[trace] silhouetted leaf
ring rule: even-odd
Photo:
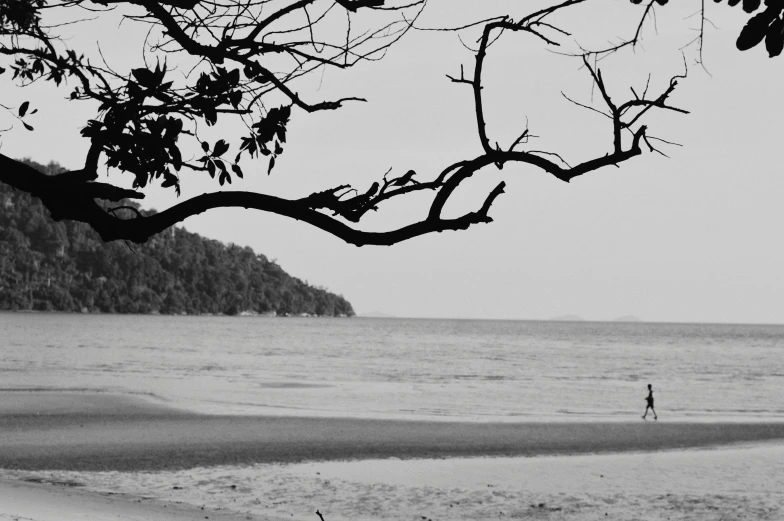
[[[219,157],[229,149],[229,145],[224,141],[226,140],[221,139],[215,144],[213,152],[213,156]]]
[[[784,20],[778,18],[768,29],[765,40],[766,48],[770,57],[779,56],[784,48]]]
[[[156,85],[160,85],[165,75],[166,71],[166,65],[165,63],[163,68],[160,67],[159,61],[156,65],[156,67],[154,77],[154,81]]]
[[[278,155],[282,153],[283,151],[282,147],[281,147],[280,143],[276,142],[275,145],[275,154]]]
[[[159,83],[157,83],[155,74],[151,71],[147,69],[143,68],[138,68],[131,71],[133,75],[141,86],[149,88],[156,86]]]
[[[228,78],[231,84],[236,86],[239,82],[240,77],[240,73],[239,69],[234,69],[228,73]]]
[[[748,13],[750,13],[754,11],[759,8],[760,4],[760,0],[743,0],[743,10]]]
[[[243,178],[243,174],[239,165],[235,164],[231,166],[232,170],[239,178]]]
[[[275,158],[276,157],[272,156],[269,163],[268,170],[268,175],[270,174],[275,164]]]
[[[237,109],[242,99],[242,92],[238,90],[234,90],[236,91],[232,91],[229,95],[229,99],[232,106],[236,109]]]
[[[169,118],[167,121],[165,139],[170,140],[174,140],[181,133],[183,126],[183,121],[179,119],[175,118]]]
[[[177,184],[177,180],[176,176],[172,175],[167,172],[164,176],[164,180],[161,184],[161,186],[165,188],[173,186]]]
[[[215,165],[211,160],[207,165],[208,172],[210,176],[210,177],[214,178],[215,174]]]
[[[28,130],[31,131],[35,130],[34,129],[33,127],[25,122],[23,122],[24,127]]]
[[[208,142],[204,141],[201,144],[201,146],[204,152],[209,152],[209,146]]]
[[[770,21],[767,14],[763,12],[751,18],[743,28],[736,42],[736,46],[739,50],[744,51],[752,48],[761,42],[765,37]]]
[[[172,159],[172,163],[176,171],[180,171],[182,166],[182,159],[181,154],[177,146],[172,146],[169,148],[169,152]]]
[[[209,126],[214,125],[217,121],[217,112],[215,108],[211,106],[205,106],[202,111],[206,122]]]
[[[29,107],[29,101],[26,101],[22,103],[22,104],[19,108],[18,113],[19,117],[24,117]]]

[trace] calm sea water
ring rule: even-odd
[[[214,413],[249,413],[511,421],[639,418],[645,408],[646,384],[653,383],[659,419],[784,419],[784,326],[447,320],[128,316],[1,313],[0,318],[0,387],[10,389],[34,388],[113,391],[146,395],[185,408]]]

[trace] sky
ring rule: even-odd
[[[486,169],[457,193],[446,214],[477,209],[490,189],[503,179],[508,186],[489,211],[495,222],[460,231],[422,236],[391,247],[353,246],[306,224],[251,210],[217,209],[184,221],[186,229],[223,241],[246,245],[276,261],[290,274],[345,296],[359,314],[377,311],[396,316],[501,319],[544,319],[567,314],[603,321],[630,314],[647,321],[784,323],[784,245],[781,232],[784,214],[780,151],[784,132],[779,124],[784,58],[770,59],[761,47],[741,54],[733,44],[747,16],[738,8],[708,3],[709,26],[704,51],[704,68],[694,64],[695,48],[679,49],[693,37],[699,0],[659,8],[655,26],[647,25],[643,45],[599,63],[613,96],[631,97],[630,86],[641,91],[650,72],[652,89],[661,89],[688,64],[688,74],[671,97],[671,103],[691,113],[653,113],[648,121],[651,134],[682,145],[661,147],[670,158],[648,152],[617,167],[607,167],[565,183],[535,168],[517,165]],[[243,163],[246,179],[230,187],[295,198],[347,182],[366,188],[391,167],[397,175],[414,168],[420,180],[434,178],[445,165],[480,154],[469,87],[451,83],[445,76],[472,70],[472,57],[454,33],[412,31],[380,60],[346,71],[328,70],[301,81],[297,92],[315,101],[343,96],[362,96],[369,102],[348,104],[338,111],[311,114],[293,111],[286,149],[269,177],[265,162]],[[609,151],[611,136],[608,119],[567,101],[561,94],[601,109],[581,61],[554,53],[531,35],[506,35],[492,48],[486,65],[485,96],[490,139],[509,144],[529,121],[533,148],[558,152],[572,164]],[[20,126],[0,136],[2,153],[79,168],[88,144],[77,132],[93,114],[88,106],[62,101],[69,91],[46,86],[15,90],[4,78],[4,105],[29,100],[40,112],[28,120],[37,130],[29,133]],[[573,34],[563,38],[564,46],[601,44],[612,34],[632,34],[639,11],[624,0],[595,0],[590,7],[559,16],[558,25]],[[68,35],[69,41],[94,50],[96,39],[111,65],[124,70],[141,65],[142,33],[132,25],[95,21]],[[431,0],[418,23],[421,27],[449,27],[505,12],[518,17],[550,2]],[[367,230],[391,229],[427,215],[428,196],[388,203],[360,223]],[[193,173],[183,180],[183,198],[219,188],[206,174]],[[153,188],[143,204],[160,210],[177,201],[167,191]],[[118,183],[123,176],[111,175],[107,180]]]

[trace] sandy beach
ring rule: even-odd
[[[669,423],[665,421],[554,423],[470,423],[329,418],[205,415],[181,411],[130,396],[88,393],[5,391],[0,397],[0,468],[32,470],[129,471],[152,471],[223,465],[384,458],[434,458],[480,456],[521,456],[649,451],[777,440],[784,440],[784,423]]]
[[[762,467],[783,459],[784,423],[687,423],[681,422],[485,423],[202,415],[173,409],[143,398],[105,393],[3,391],[0,400],[0,519],[53,520],[65,511],[80,519],[171,519],[222,516],[258,519],[278,518],[313,519],[316,507],[348,519],[504,518],[512,511],[539,519],[587,519],[613,512],[620,518],[663,500],[669,505],[667,517],[639,517],[643,519],[666,519],[682,511],[697,516],[683,519],[725,519],[703,516],[724,508],[743,513],[756,503],[759,512],[750,519],[775,519],[782,511],[781,489],[764,488],[783,469]],[[662,467],[646,479],[651,486],[639,488],[640,471],[653,465]],[[613,484],[588,478],[594,472],[615,476]],[[683,457],[700,453],[697,463],[684,467]],[[688,502],[677,483],[692,484],[702,483],[688,490]],[[83,518],[76,504],[91,505]],[[565,478],[588,472],[584,481]],[[555,484],[565,480],[573,484],[561,490]],[[531,479],[532,475],[543,476],[554,469],[551,478]],[[736,488],[722,488],[727,481],[736,483]],[[491,504],[498,508],[495,514],[484,508]],[[217,513],[204,515],[201,507]],[[706,469],[695,476],[693,468]]]

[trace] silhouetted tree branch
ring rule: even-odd
[[[737,39],[736,46],[740,51],[746,51],[756,46],[764,41],[769,57],[777,57],[784,49],[784,0],[728,0],[727,5],[732,8],[740,4],[745,13],[757,13],[748,20]],[[706,24],[711,24],[706,11],[706,0],[699,0],[699,26],[696,37],[686,45],[698,44],[698,63],[702,63]],[[665,6],[669,0],[630,0],[632,4],[644,4],[645,10],[634,38],[606,51],[612,51],[627,45],[636,45],[640,37],[643,24],[655,5]],[[714,0],[714,3],[721,3],[723,0]],[[764,9],[759,10],[764,4]]]
[[[57,175],[44,175],[0,153],[0,181],[40,198],[56,220],[67,219],[88,223],[107,241],[122,239],[139,243],[190,216],[221,207],[251,208],[303,221],[355,245],[388,245],[433,232],[465,229],[472,225],[491,222],[490,208],[505,188],[503,181],[487,194],[478,209],[445,219],[443,209],[462,182],[490,167],[501,169],[508,164],[532,165],[565,182],[608,165],[617,165],[642,154],[641,142],[656,151],[648,137],[644,117],[654,109],[688,113],[669,102],[681,76],[675,76],[658,96],[644,92],[624,101],[613,100],[595,58],[638,44],[645,22],[658,0],[647,1],[632,37],[610,48],[580,51],[579,56],[606,108],[600,109],[575,101],[579,105],[604,114],[612,123],[606,148],[595,151],[592,157],[570,166],[559,153],[528,148],[528,120],[516,139],[502,146],[490,136],[484,105],[485,62],[494,42],[502,38],[533,36],[532,42],[558,49],[572,36],[555,17],[591,0],[565,0],[515,19],[512,15],[492,17],[457,27],[436,30],[459,33],[482,29],[474,55],[473,71],[448,78],[470,87],[481,154],[456,160],[430,176],[410,170],[400,176],[388,173],[365,189],[343,184],[294,199],[241,191],[223,191],[201,194],[153,215],[120,213],[100,202],[144,198],[143,189],[155,181],[180,193],[180,169],[204,171],[223,185],[246,175],[240,166],[243,156],[268,158],[267,173],[272,171],[288,140],[287,127],[294,110],[302,114],[341,108],[345,102],[366,101],[356,95],[319,101],[297,91],[296,79],[322,68],[347,69],[365,61],[378,60],[414,26],[428,0],[232,0],[226,3],[215,0],[94,0],[99,7],[124,7],[128,21],[149,24],[160,40],[147,46],[159,58],[155,65],[119,73],[105,63],[97,65],[71,48],[42,22],[44,0],[15,0],[13,4],[0,0],[0,56],[10,60],[10,72],[22,87],[42,79],[64,86],[67,79],[75,79],[69,99],[98,101],[99,111],[80,132],[92,144],[81,169]],[[351,227],[369,211],[377,211],[384,202],[417,192],[432,192],[433,197],[424,219],[386,232],[370,232]],[[198,122],[213,126],[229,117],[241,122],[247,131],[235,144],[224,138],[212,143],[197,138]],[[95,181],[99,165],[134,174],[133,190]],[[183,79],[173,77],[168,68],[168,55],[174,60],[189,54],[196,60],[193,72]],[[183,158],[182,142],[200,147],[203,155],[194,161]],[[26,119],[30,104],[6,111],[32,131]],[[88,0],[68,0],[59,9],[88,7]],[[233,159],[226,157],[233,145],[238,151]],[[354,24],[371,20],[361,31]]]

